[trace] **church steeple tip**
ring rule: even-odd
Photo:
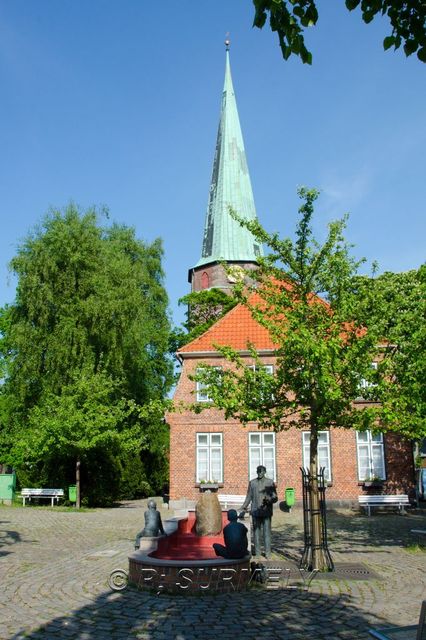
[[[226,52],[225,75],[221,109],[205,224],[201,258],[190,272],[193,290],[215,286],[228,287],[217,283],[204,272],[204,282],[198,284],[194,281],[196,274],[201,268],[222,262],[239,265],[256,266],[258,256],[263,255],[262,247],[248,230],[240,225],[230,214],[230,209],[234,210],[241,217],[247,220],[253,220],[257,218],[241,129],[232,80],[229,53],[230,41],[228,36],[225,41]]]

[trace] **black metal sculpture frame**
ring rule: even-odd
[[[302,475],[303,505],[304,529],[304,549],[300,563],[300,568],[307,570],[312,570],[313,547],[312,536],[312,520],[313,510],[311,502],[311,497],[312,475],[305,469],[300,467]],[[324,476],[325,469],[323,466],[317,475],[317,479],[319,496],[319,507],[322,537],[322,543],[317,546],[323,553],[329,571],[334,571],[334,564],[328,547],[327,536],[326,502],[325,495],[326,486]]]

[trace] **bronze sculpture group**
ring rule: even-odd
[[[239,559],[245,557],[248,553],[248,531],[245,525],[237,520],[243,519],[250,504],[254,536],[254,557],[261,557],[261,543],[263,538],[265,557],[269,558],[271,554],[271,520],[273,513],[273,505],[278,499],[275,485],[272,479],[266,477],[266,469],[263,465],[259,465],[256,471],[258,476],[249,482],[247,493],[239,515],[235,509],[229,509],[228,514],[228,524],[223,528],[224,544],[214,543],[213,547],[217,556],[229,559]],[[145,524],[144,529],[137,534],[134,548],[139,549],[141,537],[156,537],[160,535],[166,535],[163,527],[160,513],[157,509],[155,501],[151,499],[148,502],[148,509],[144,512]]]

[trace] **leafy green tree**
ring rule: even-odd
[[[7,449],[9,442],[5,432],[5,427],[10,408],[10,400],[5,392],[4,381],[6,376],[8,356],[8,351],[7,342],[5,338],[8,332],[10,325],[10,309],[7,305],[0,309],[0,451],[5,448]],[[3,464],[6,461],[0,459],[0,473],[6,472],[7,465]]]
[[[406,57],[416,52],[419,61],[426,62],[426,4],[424,0],[345,0],[345,4],[348,10],[352,11],[360,7],[362,18],[365,23],[369,23],[377,16],[385,16],[389,19],[392,31],[383,41],[384,50],[391,48],[398,49],[402,43]],[[254,26],[262,28],[265,24],[269,14],[270,30],[277,32],[283,57],[287,59],[292,55],[299,56],[303,63],[312,64],[312,53],[305,47],[304,34],[305,28],[313,26],[317,23],[319,16],[317,6],[317,0],[252,0],[255,8]]]
[[[125,438],[111,438],[115,419],[117,434],[126,431],[129,435],[136,424],[140,431],[147,422],[139,419],[137,410],[128,411],[129,406],[142,408],[164,398],[172,382],[172,367],[168,354],[169,324],[161,264],[162,250],[160,240],[148,245],[137,239],[133,229],[118,225],[101,227],[95,209],[82,213],[72,204],[64,211],[52,211],[38,228],[25,239],[11,263],[11,268],[18,278],[16,301],[2,313],[1,361],[5,379],[1,394],[7,399],[7,414],[0,439],[2,460],[24,462],[23,452],[31,450],[27,443],[33,442],[35,423],[45,412],[44,431],[53,430],[59,439],[59,422],[54,426],[54,411],[70,426],[74,423],[76,413],[86,429],[98,406],[100,418],[88,442],[81,442],[81,457],[98,443],[99,456],[108,442],[114,443],[114,451],[125,444]],[[90,406],[81,399],[84,394],[77,384],[79,378],[86,381],[87,393],[92,382],[100,393]],[[37,443],[41,458],[47,461],[49,445],[53,456],[64,450],[55,446],[51,437]]]
[[[240,283],[234,290],[235,299],[248,307],[253,317],[267,329],[276,347],[277,361],[274,376],[262,367],[262,360],[252,345],[247,346],[257,365],[254,369],[246,367],[246,360],[229,345],[216,346],[231,364],[222,370],[202,365],[195,377],[208,386],[208,393],[215,406],[223,410],[226,418],[235,418],[245,425],[252,421],[263,427],[280,431],[295,427],[310,431],[310,459],[313,548],[312,565],[315,569],[325,569],[326,559],[321,549],[321,526],[317,477],[318,469],[318,432],[333,427],[368,429],[375,425],[380,409],[372,404],[365,408],[354,407],[353,400],[358,397],[361,378],[371,379],[371,363],[377,356],[377,333],[373,330],[366,332],[352,293],[351,281],[359,265],[351,256],[343,235],[345,220],[330,223],[327,240],[321,246],[313,239],[311,223],[317,191],[301,188],[298,195],[304,202],[300,209],[301,218],[296,231],[296,240],[281,240],[277,234],[269,234],[256,222],[246,222],[238,218],[241,224],[247,227],[259,241],[267,245],[272,253],[259,260],[259,268],[250,274],[256,285],[248,288]],[[199,412],[204,407],[196,404],[192,408]]]
[[[7,304],[6,306],[0,309],[0,380],[4,379],[6,375],[8,355],[8,352],[6,336],[8,334],[10,327],[10,308]]]
[[[144,439],[140,425],[136,422],[129,428],[128,419],[136,410],[135,403],[116,396],[118,384],[103,372],[93,373],[89,368],[75,373],[75,378],[62,387],[60,394],[50,391],[43,394],[39,401],[29,412],[24,437],[15,442],[12,449],[13,459],[19,466],[34,463],[41,459],[47,458],[64,457],[73,459],[75,463],[75,479],[77,487],[77,507],[80,507],[80,466],[93,451],[99,452],[104,450],[116,455],[124,447],[140,449]]]
[[[384,407],[382,421],[387,428],[398,432],[418,442],[426,436],[426,343],[426,265],[422,265],[419,269],[401,273],[387,272],[377,278],[358,277],[354,279],[354,293],[362,307],[366,326],[377,334],[386,338],[383,347],[381,360],[379,366],[381,371],[380,382],[375,392]],[[375,301],[374,306],[369,302],[373,297]]]

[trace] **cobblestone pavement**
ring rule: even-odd
[[[257,638],[293,640],[336,638],[358,640],[369,638],[366,630],[370,625],[413,624],[418,619],[421,599],[426,598],[426,553],[415,547],[420,537],[409,529],[426,529],[426,510],[414,511],[405,516],[382,514],[368,518],[355,511],[343,510],[331,511],[329,515],[330,546],[335,562],[362,563],[380,576],[372,580],[313,580],[308,591],[285,588],[270,590],[262,586],[252,588],[247,592],[224,595],[182,596],[153,595],[129,589],[119,593],[112,592],[107,585],[109,573],[116,568],[127,569],[127,554],[132,551],[134,535],[142,526],[144,502],[132,502],[119,508],[80,512],[62,511],[58,508],[0,508],[0,638],[9,640],[23,638],[65,638],[87,640],[102,638],[152,640],[188,640],[192,638]],[[273,521],[273,549],[277,559],[300,555],[302,518],[300,510],[293,509],[292,513],[277,512]]]

